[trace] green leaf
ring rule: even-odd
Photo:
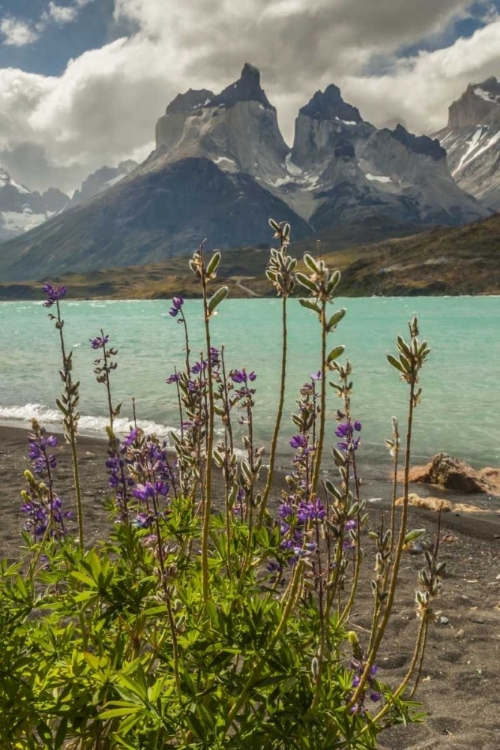
[[[118,708],[106,710],[99,714],[99,719],[104,720],[121,716],[127,716],[136,713],[140,711],[142,707],[136,704],[130,704],[129,706],[125,707]]]
[[[405,544],[407,544],[414,541],[419,539],[426,533],[426,529],[417,529],[411,531],[406,534],[404,541]]]
[[[208,276],[212,276],[216,271],[220,262],[221,258],[221,254],[218,250],[212,257],[207,267],[206,272]]]
[[[314,273],[318,273],[321,271],[320,270],[315,260],[309,253],[305,253],[303,257],[303,260],[306,266]]]
[[[296,277],[297,281],[304,287],[308,289],[314,293],[317,293],[317,287],[315,283],[311,280],[305,274],[297,272]]]
[[[335,270],[330,277],[329,282],[327,288],[327,292],[331,295],[339,283],[341,278],[341,274],[339,270]]]
[[[332,349],[327,358],[327,363],[330,364],[335,360],[342,355],[345,350],[345,346],[341,345],[340,345]]]
[[[390,354],[388,354],[387,357],[388,362],[396,369],[402,373],[405,374],[405,370],[403,366],[399,360],[397,358]]]
[[[300,305],[304,307],[313,311],[319,315],[321,313],[321,309],[319,305],[313,300],[306,298],[300,298],[299,301]]]
[[[332,315],[327,325],[327,331],[330,332],[333,330],[344,317],[347,309],[343,308],[338,311]]]
[[[221,302],[228,296],[228,287],[221,287],[212,297],[208,302],[208,306],[209,314],[213,314],[216,309]]]

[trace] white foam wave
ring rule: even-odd
[[[61,414],[58,410],[49,408],[44,405],[35,403],[21,406],[0,406],[0,420],[6,423],[12,423],[21,426],[28,426],[34,417],[44,426],[50,425],[61,426],[62,421]],[[79,422],[79,432],[103,436],[109,421],[107,417],[82,415]],[[138,420],[138,425],[148,434],[154,433],[160,437],[167,437],[170,433],[175,432],[174,428],[163,425],[150,420]],[[116,434],[121,435],[128,433],[133,423],[132,418],[125,416],[116,419],[114,425]]]

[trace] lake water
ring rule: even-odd
[[[480,465],[500,464],[500,297],[453,298],[371,298],[338,300],[337,307],[345,306],[348,313],[329,342],[346,345],[346,353],[354,367],[353,415],[363,423],[361,457],[369,462],[389,459],[383,442],[391,433],[391,417],[395,415],[405,424],[407,387],[387,363],[385,353],[394,352],[397,333],[406,334],[406,322],[418,313],[422,337],[427,338],[433,350],[422,375],[423,401],[417,412],[413,458],[418,461],[443,450]],[[168,313],[168,301],[64,301],[65,339],[73,347],[75,376],[81,380],[81,426],[84,431],[102,433],[106,420],[105,388],[95,383],[93,372],[94,353],[88,343],[103,328],[119,351],[117,372],[113,373],[114,398],[123,401],[121,428],[125,429],[132,414],[131,397],[136,397],[138,414],[147,429],[165,430],[176,425],[175,386],[167,386],[164,379],[183,362],[183,329]],[[33,415],[49,426],[59,419],[54,403],[60,389],[58,334],[40,303],[14,302],[0,304],[0,421],[24,425]],[[266,444],[272,431],[280,364],[280,302],[276,300],[226,300],[212,324],[213,346],[226,345],[229,366],[256,370],[257,376],[257,439]],[[291,414],[298,388],[319,365],[319,324],[315,316],[292,300],[289,313],[290,333],[287,414]],[[202,350],[201,301],[186,301],[185,310],[190,325],[193,353]],[[285,453],[294,429],[288,415],[283,424],[281,452]],[[333,415],[340,403],[330,388],[329,414]],[[330,442],[334,442],[335,420],[329,419]]]

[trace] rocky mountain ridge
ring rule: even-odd
[[[500,210],[500,83],[494,76],[481,83],[470,84],[460,98],[449,107],[448,126],[434,135],[446,151],[448,162],[453,177],[461,188],[475,197],[489,208],[495,211]]]
[[[80,204],[90,199],[108,189],[117,183],[132,172],[139,164],[133,160],[127,160],[119,163],[117,167],[104,166],[97,170],[86,178],[82,183],[79,189],[75,190],[74,194],[67,204],[65,208],[70,208]]]
[[[18,183],[12,178],[8,172],[0,167],[0,241],[8,240],[34,228],[62,210],[69,200],[68,196],[55,188],[51,188],[42,194],[30,190],[25,186]]]
[[[109,267],[147,263],[190,252],[207,236],[214,247],[235,248],[269,242],[268,217],[291,222],[295,239],[304,238],[329,227],[369,226],[374,219],[400,226],[459,225],[482,218],[490,213],[453,183],[440,143],[425,136],[415,137],[400,126],[391,131],[364,122],[358,110],[344,101],[338,87],[331,85],[323,92],[317,92],[298,114],[293,147],[289,149],[280,132],[276,112],[260,85],[260,71],[246,63],[240,78],[217,95],[206,89],[176,96],[156,125],[156,148],[146,161],[106,191],[72,208],[22,238],[0,247],[0,279],[16,279]]]

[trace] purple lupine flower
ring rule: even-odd
[[[360,422],[359,421],[355,421],[354,424],[354,430],[358,432],[360,432],[362,428],[362,426]]]
[[[304,524],[309,520],[323,520],[326,516],[326,511],[322,503],[318,498],[314,501],[307,502],[301,501],[299,504],[297,515],[299,522]]]
[[[124,438],[123,443],[127,447],[132,445],[137,439],[139,435],[139,431],[138,428],[134,428],[132,429],[131,429],[128,435]]]
[[[91,345],[92,350],[104,349],[107,344],[109,340],[109,336],[105,334],[105,336],[98,337],[89,340]]]
[[[44,307],[49,308],[66,296],[67,292],[67,287],[63,286],[59,287],[47,283],[42,286],[43,292],[47,295],[47,299],[44,303]]]
[[[377,691],[372,691],[370,694],[370,699],[374,702],[379,702],[381,699],[381,694]]]
[[[181,376],[181,372],[176,372],[172,374],[166,379],[166,383],[169,384],[175,383],[179,382]]]
[[[176,317],[180,311],[184,303],[184,298],[180,295],[172,298],[172,306],[169,311],[169,313],[172,317]]]
[[[322,379],[322,374],[321,370],[311,374],[310,376],[313,381],[318,381]]]
[[[290,446],[295,449],[304,448],[307,446],[307,437],[304,435],[295,435],[290,441]]]
[[[245,385],[248,381],[255,382],[257,375],[252,371],[248,375],[245,368],[242,368],[242,370],[238,370],[236,369],[231,371],[230,374],[231,379],[236,383],[245,383]]]
[[[346,422],[347,423],[340,423],[337,427],[335,431],[336,436],[342,438],[349,437],[352,433],[353,429],[350,423]]]
[[[210,358],[212,367],[217,367],[219,364],[219,352],[215,347],[211,347],[210,352]]]
[[[207,362],[203,359],[199,361],[201,362],[197,362],[192,366],[191,371],[192,374],[198,374],[205,370],[207,366]]]

